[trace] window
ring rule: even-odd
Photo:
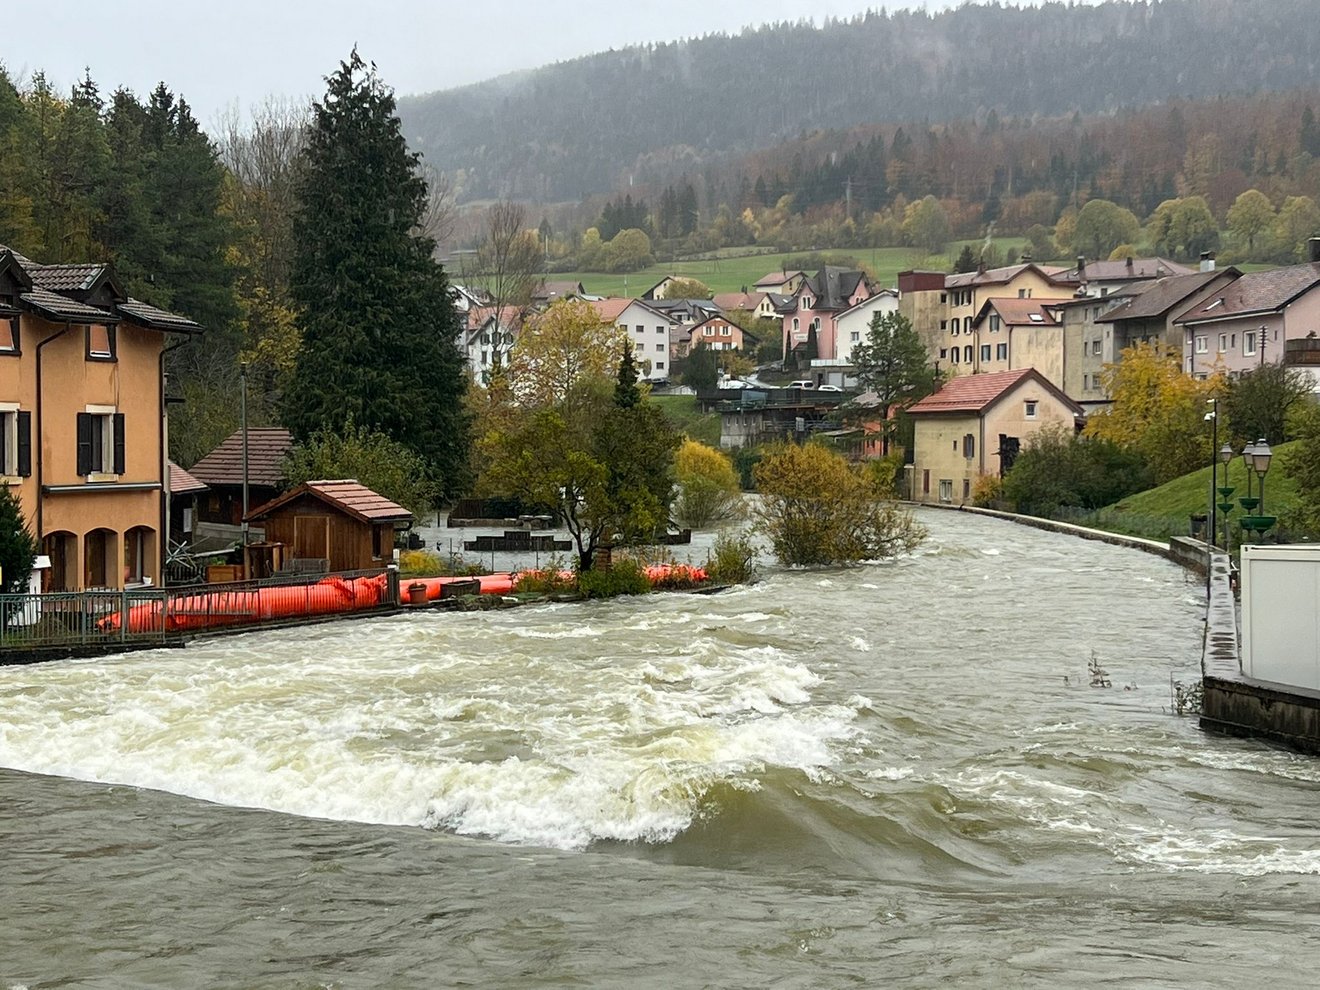
[[[982,344],[980,351],[980,357],[981,361],[986,362],[990,361],[991,357],[991,345],[987,344]]]
[[[800,330],[799,318],[795,317],[792,323],[792,328],[795,333]]]
[[[731,328],[728,326],[722,326],[720,329],[720,336],[731,336]]]
[[[665,366],[664,362],[658,361],[654,363],[655,370],[664,370]]]
[[[973,348],[970,344],[964,347],[964,359],[965,363],[972,363],[973,359]]]
[[[657,352],[664,352],[666,349],[666,345],[663,343],[656,343],[655,348]]]
[[[953,336],[959,335],[961,331],[961,321],[956,318],[953,320],[953,324],[951,332]]]
[[[715,335],[715,327],[708,326],[704,328],[704,336],[711,337]]]
[[[952,501],[953,483],[951,479],[941,479],[939,483],[939,501],[947,503]]]
[[[124,415],[101,407],[89,407],[89,411],[77,413],[77,473],[84,477],[96,475],[122,475],[125,468]]]
[[[963,329],[965,334],[971,334],[973,326],[973,317],[966,317],[964,320],[964,324]]]
[[[1018,289],[1018,298],[1022,299],[1027,297],[1027,289]]]
[[[958,364],[960,360],[960,354],[961,348],[955,347],[950,350],[950,359],[952,364]]]
[[[1218,349],[1221,354],[1227,350],[1227,334],[1221,333],[1219,336],[1219,345]]]
[[[975,454],[975,440],[973,434],[968,433],[964,435],[962,442],[962,448],[963,458],[972,459]]]
[[[1091,352],[1093,356],[1100,356],[1102,343],[1099,339],[1092,341]]]
[[[1083,387],[1084,391],[1090,389],[1090,377],[1089,373],[1084,373],[1083,378]]]
[[[1230,348],[1236,348],[1236,333],[1230,334]]]
[[[948,348],[941,348],[939,353],[940,359],[947,359],[948,355]]]
[[[383,558],[386,541],[384,534],[386,527],[381,525],[376,525],[372,527],[372,559],[379,560]]]
[[[948,294],[945,292],[941,292],[939,300],[941,304],[947,303]]]
[[[644,343],[639,341],[635,343],[635,351],[639,353],[643,351],[644,347]]]
[[[930,492],[930,469],[923,469],[922,486],[923,495],[928,495]]]
[[[989,321],[990,332],[999,332],[1001,328],[1001,319],[999,314],[991,314]]]
[[[31,466],[31,413],[27,411],[20,411],[15,403],[0,405],[0,474],[7,477],[31,477]]]
[[[1038,404],[1037,400],[1026,400],[1024,403],[1024,414],[1026,419],[1035,419],[1037,416],[1037,408]]]
[[[0,322],[0,355],[20,355],[20,319],[17,315]]]
[[[489,363],[488,352],[486,349],[482,349],[480,353],[480,364],[485,365]]]
[[[1208,352],[1208,338],[1204,335],[1195,337],[1195,352],[1199,354],[1203,354]]]
[[[643,334],[645,329],[643,325],[635,325],[635,332],[638,334]]]
[[[480,343],[484,345],[490,343],[490,336],[488,332],[483,332],[480,337]]]
[[[1000,343],[996,345],[996,360],[1007,360],[1008,354],[1008,347],[1007,343]]]
[[[962,487],[962,499],[965,501],[969,500],[970,496],[970,479],[964,479]]]
[[[1248,356],[1256,353],[1256,333],[1252,331],[1244,333],[1243,353]]]
[[[116,357],[115,327],[97,324],[86,327],[86,359],[97,361],[114,361]]]

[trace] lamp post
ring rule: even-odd
[[[1229,517],[1233,508],[1231,497],[1235,491],[1234,487],[1228,485],[1229,479],[1229,466],[1235,455],[1231,445],[1227,441],[1219,451],[1219,460],[1224,464],[1224,485],[1217,489],[1219,495],[1222,500],[1218,504],[1218,509],[1223,513],[1223,547],[1227,553],[1230,548]]]
[[[1210,500],[1207,539],[1207,544],[1213,549],[1216,539],[1216,511],[1215,490],[1217,486],[1217,463],[1215,459],[1215,453],[1218,447],[1217,431],[1218,423],[1217,410],[1218,398],[1212,398],[1205,401],[1213,406],[1213,410],[1205,415],[1205,419],[1212,420],[1212,449],[1211,462],[1212,470],[1210,492]]]
[[[1264,488],[1264,479],[1269,468],[1272,456],[1272,451],[1265,439],[1261,438],[1256,444],[1253,459],[1253,467],[1259,479],[1258,495],[1260,502],[1259,507],[1262,514],[1264,510],[1263,492]]]
[[[1262,535],[1275,524],[1277,518],[1263,514],[1263,498],[1264,478],[1269,469],[1272,457],[1272,452],[1266,440],[1262,438],[1244,450],[1244,457],[1248,470],[1248,484],[1252,471],[1258,476],[1258,497],[1239,499],[1244,509],[1248,514],[1242,518],[1242,529]]]

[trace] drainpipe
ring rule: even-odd
[[[36,445],[37,453],[36,462],[37,490],[36,523],[36,537],[40,544],[44,539],[44,435],[44,399],[42,381],[42,349],[48,344],[61,337],[71,329],[71,323],[67,321],[62,329],[57,333],[47,338],[36,346]]]
[[[158,426],[161,477],[160,524],[157,553],[159,566],[158,573],[160,588],[165,586],[164,566],[168,555],[169,528],[170,522],[168,471],[168,455],[166,430],[167,414],[165,360],[165,355],[189,342],[186,338],[162,348],[158,356],[159,411]]]

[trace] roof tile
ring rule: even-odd
[[[276,489],[287,480],[284,476],[283,461],[294,443],[288,429],[273,427],[269,428],[248,428],[248,484]],[[242,443],[242,431],[238,430],[189,469],[195,478],[208,485],[241,485],[243,480]]]

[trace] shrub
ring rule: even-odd
[[[549,594],[569,592],[576,590],[576,580],[573,573],[552,562],[545,569],[521,571],[514,579],[513,588],[514,593],[538,593]]]
[[[1134,449],[1124,448],[1104,439],[1077,435],[1061,427],[1045,428],[1031,438],[1003,480],[1003,494],[1019,512],[1047,516],[1055,514],[1062,507],[1097,509],[1152,486],[1154,479],[1141,454]]]
[[[401,550],[399,557],[399,568],[401,576],[408,577],[425,577],[440,576],[445,573],[444,565],[439,555],[433,552],[423,549]]]
[[[983,508],[991,507],[994,503],[1004,500],[1004,488],[1003,481],[999,476],[988,474],[979,474],[974,482],[972,489],[972,497],[973,505]]]
[[[910,513],[897,506],[875,480],[853,467],[840,455],[817,443],[804,446],[787,445],[772,449],[755,468],[754,475],[762,500],[756,515],[781,562],[787,565],[822,565],[888,558],[914,549],[926,535],[924,528],[917,524]]]
[[[737,533],[726,531],[719,535],[708,556],[705,569],[710,580],[721,584],[738,584],[750,582],[755,576],[758,552],[750,535],[744,532]]]
[[[728,457],[720,451],[688,438],[679,449],[675,461],[675,473],[678,486],[678,494],[672,510],[675,519],[682,525],[693,528],[702,528],[711,524],[735,518],[743,512],[739,480]]]
[[[641,566],[635,561],[625,559],[615,562],[609,570],[589,570],[579,573],[577,581],[579,591],[589,598],[610,598],[622,595],[638,595],[648,593],[651,589],[651,584]]]
[[[703,569],[684,564],[671,564],[665,566],[664,570],[648,577],[652,589],[673,591],[678,590],[688,590],[708,584],[707,572]]]

